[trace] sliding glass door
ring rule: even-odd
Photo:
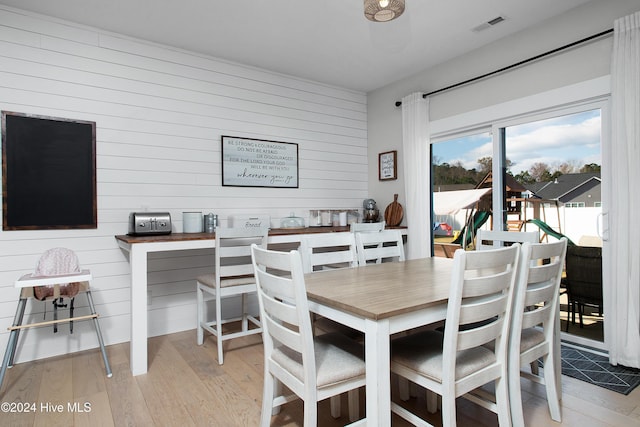
[[[578,249],[570,249],[569,260],[583,246],[591,254],[582,270],[587,277],[564,277],[561,301],[561,317],[564,339],[604,349],[603,326],[606,314],[602,312],[602,195],[601,154],[603,118],[606,114],[606,102],[586,103],[494,122],[474,129],[442,136],[431,142],[432,161],[433,229],[434,255],[450,257],[457,248],[473,249],[475,232],[481,227],[514,231],[538,231],[542,241],[550,241],[566,236]]]
[[[503,159],[500,166],[502,177],[500,199],[493,202],[501,206],[500,226],[504,229],[514,231],[538,231],[542,241],[551,241],[565,236],[571,241],[566,260],[566,271],[561,299],[561,327],[566,339],[604,349],[604,323],[602,281],[602,240],[600,223],[602,215],[602,158],[601,154],[602,112],[600,108],[581,108],[577,111],[553,112],[539,118],[524,118],[512,124],[495,126],[494,132],[498,157]]]

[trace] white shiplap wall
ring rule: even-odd
[[[367,196],[367,131],[365,94],[319,84],[69,23],[0,6],[0,110],[92,121],[97,123],[97,161],[98,229],[89,230],[0,231],[0,351],[4,350],[19,294],[12,284],[17,277],[32,270],[39,255],[48,248],[62,245],[77,251],[83,267],[92,269],[94,295],[107,345],[129,340],[130,282],[128,259],[115,242],[114,235],[126,233],[128,212],[146,210],[171,212],[175,231],[182,231],[182,211],[217,212],[223,225],[229,215],[262,213],[271,215],[274,227],[291,212],[304,217],[311,208],[357,208]],[[155,254],[149,260],[149,286],[152,296],[149,308],[149,336],[195,328],[195,276],[211,269],[213,251],[187,251]],[[299,143],[299,189],[253,189],[221,186],[220,135],[230,135]],[[21,338],[17,362],[97,347],[90,323],[76,323],[73,336],[56,338],[49,328],[30,330]],[[43,303],[28,305],[27,320],[42,320]],[[83,296],[78,300],[79,312],[87,309]],[[42,216],[56,206],[43,207]],[[58,332],[67,335],[66,324]]]

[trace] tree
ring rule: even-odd
[[[492,171],[492,156],[486,156],[476,160],[480,166],[479,172],[484,178],[488,173]],[[512,161],[506,158],[506,170],[510,170],[513,165]]]
[[[519,183],[524,184],[531,184],[535,182],[535,179],[530,175],[528,171],[521,171],[520,173],[515,175],[514,177]]]
[[[460,161],[451,164],[447,163],[438,164],[434,164],[433,169],[433,181],[434,185],[466,184],[471,184],[475,185],[479,182],[478,173],[475,169],[467,170]]]
[[[600,173],[601,171],[601,166],[593,163],[589,163],[591,164],[585,164],[580,170],[581,173]]]
[[[558,173],[561,175],[574,173],[578,168],[574,165],[568,162],[564,162],[557,166],[556,171],[554,174]]]
[[[536,162],[530,167],[529,171],[529,175],[537,182],[544,182],[549,181],[551,174],[549,170],[549,166],[545,163],[540,162]]]
[[[483,157],[477,160],[477,162],[480,166],[479,171],[482,174],[486,176],[488,173],[492,171],[492,157],[488,156],[487,157]]]

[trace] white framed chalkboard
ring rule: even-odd
[[[222,186],[258,187],[298,188],[299,184],[298,171],[298,144],[292,143],[228,136],[222,136]]]
[[[82,229],[97,228],[96,171],[96,123],[92,122],[2,111],[2,186],[3,230],[72,229],[78,228]]]

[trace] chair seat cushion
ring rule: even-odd
[[[256,284],[255,275],[247,275],[245,276],[237,276],[225,278],[221,279],[221,288],[241,285],[252,284]],[[197,277],[197,281],[202,284],[215,289],[216,282],[215,274],[208,274]]]
[[[443,334],[438,331],[425,331],[392,340],[391,358],[393,363],[397,363],[415,371],[426,377],[438,382],[442,382],[443,346]],[[477,347],[465,350],[457,352],[455,375],[456,379],[464,377],[496,362],[496,355],[490,350],[483,347]]]
[[[520,352],[522,353],[544,341],[544,335],[541,329],[535,328],[528,328],[521,331]],[[495,340],[485,344],[484,346],[492,351],[496,350],[495,349]]]
[[[73,298],[80,292],[86,292],[90,287],[89,282],[78,282],[70,283],[66,285],[38,286],[22,288],[21,294],[21,298],[35,298],[41,301],[60,298],[60,297]]]
[[[36,276],[45,276],[49,277],[54,276],[72,273],[78,273],[81,271],[79,261],[77,255],[70,249],[58,247],[50,249],[44,252],[38,260],[34,274]],[[63,297],[74,298],[80,290],[80,283],[61,283],[56,285],[34,286],[33,295],[36,299],[41,300]]]
[[[340,334],[334,333],[327,333],[314,338],[314,345],[317,376],[317,386],[322,387],[360,376],[365,375],[364,349],[361,345]],[[301,381],[304,382],[302,359],[301,354],[285,347],[275,348],[271,358]]]
[[[520,347],[520,352],[522,353],[527,350],[543,342],[545,338],[543,333],[540,329],[534,328],[528,328],[522,330],[521,336]]]

